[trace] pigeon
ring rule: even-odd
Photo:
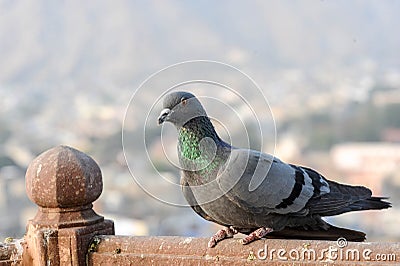
[[[174,124],[178,132],[178,156],[182,174],[180,182],[185,199],[194,211],[203,218],[223,226],[208,242],[208,247],[214,247],[217,243],[238,233],[246,234],[240,241],[243,245],[265,237],[276,237],[306,239],[319,239],[334,240],[344,236],[348,241],[365,241],[365,233],[349,229],[336,227],[324,221],[321,217],[332,216],[352,211],[385,209],[391,207],[391,203],[386,201],[386,197],[373,197],[371,190],[365,187],[342,184],[329,180],[311,168],[286,163],[272,155],[249,149],[234,147],[220,138],[200,101],[191,92],[175,91],[166,95],[163,100],[163,108],[158,119],[158,125],[168,122]]]

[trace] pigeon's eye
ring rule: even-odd
[[[187,99],[183,97],[181,100],[182,105],[185,106],[187,103]]]

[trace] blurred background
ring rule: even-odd
[[[6,237],[23,237],[27,220],[34,217],[37,208],[26,196],[24,178],[27,165],[40,153],[56,145],[65,144],[87,153],[97,161],[103,172],[104,192],[94,206],[97,212],[115,221],[116,234],[210,236],[218,227],[204,221],[188,208],[176,207],[158,201],[143,192],[130,175],[123,154],[121,141],[122,123],[130,97],[149,75],[171,64],[194,59],[209,59],[228,63],[244,71],[256,81],[269,101],[277,127],[276,155],[286,161],[313,167],[329,178],[346,183],[367,185],[378,195],[389,196],[394,208],[383,211],[346,214],[327,219],[337,225],[366,231],[369,240],[399,241],[400,197],[400,53],[399,15],[400,2],[393,1],[153,1],[14,1],[0,0],[0,241]],[[150,131],[149,148],[157,158],[157,167],[178,178],[179,172],[166,161],[159,144],[160,128]],[[142,133],[141,124],[128,128],[130,148],[134,155]],[[157,177],[154,168],[141,167],[140,173],[150,181]],[[157,187],[158,193],[169,193],[164,188]],[[143,105],[154,103],[143,98]],[[135,158],[140,168],[141,155]],[[257,98],[247,95],[251,102]],[[148,89],[149,96],[156,93]]]

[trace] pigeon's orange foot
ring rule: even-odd
[[[229,227],[225,227],[217,232],[217,233],[213,235],[208,243],[208,247],[210,247],[211,248],[216,246],[217,242],[218,242],[226,238],[230,238],[237,234],[237,230],[231,226]]]
[[[251,233],[247,236],[240,240],[240,242],[244,245],[248,244],[254,241],[260,239],[265,236],[269,233],[273,231],[273,229],[271,228],[262,227],[258,229]]]

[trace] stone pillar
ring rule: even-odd
[[[87,155],[75,149],[65,146],[58,146],[39,155],[28,167],[26,175],[26,191],[31,201],[38,205],[38,211],[35,217],[28,221],[23,258],[24,264],[35,265],[85,265],[87,253],[91,239],[97,234],[106,235],[114,234],[114,226],[113,221],[104,219],[93,211],[92,204],[100,195],[103,187],[101,170],[95,161]]]

